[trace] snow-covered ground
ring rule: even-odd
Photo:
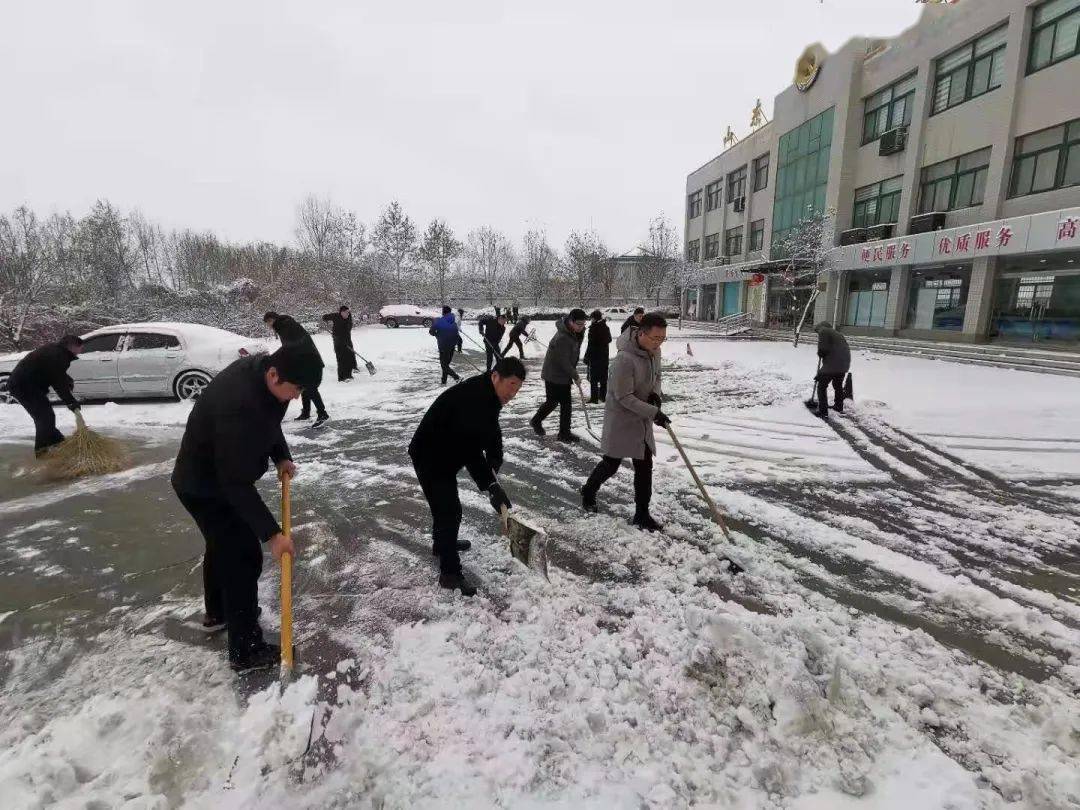
[[[525,420],[541,399],[538,346],[527,346],[530,379],[502,416],[508,456],[503,478],[513,500],[549,528],[553,566],[550,584],[510,560],[484,498],[462,477],[467,569],[483,583],[472,601],[436,589],[426,513],[404,449],[419,416],[440,390],[432,339],[421,329],[365,327],[354,338],[379,373],[322,387],[333,421],[314,435],[287,425],[300,469],[294,492],[299,552],[295,586],[301,672],[282,695],[275,685],[237,688],[218,647],[189,643],[174,618],[200,611],[199,537],[169,491],[167,478],[188,405],[154,402],[88,406],[87,422],[136,444],[136,467],[106,479],[45,487],[27,469],[30,422],[17,408],[0,408],[0,514],[7,530],[0,540],[0,791],[4,807],[482,807],[967,808],[1080,806],[1080,424],[1080,380],[857,352],[853,363],[857,401],[849,414],[824,425],[803,408],[814,364],[813,346],[725,340],[674,328],[665,349],[665,410],[734,531],[730,544],[711,521],[672,446],[665,441],[657,462],[654,513],[667,527],[662,537],[631,530],[631,476],[625,469],[602,490],[600,515],[582,514],[575,493],[597,458],[595,441],[573,448],[534,437]],[[269,564],[260,595],[272,627],[278,581]],[[455,363],[463,372],[483,357],[473,346]],[[746,573],[732,576],[723,557],[735,558]]]

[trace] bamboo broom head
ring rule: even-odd
[[[50,480],[68,480],[89,475],[100,475],[120,471],[126,466],[129,460],[129,455],[123,443],[100,434],[87,428],[81,412],[76,411],[76,431],[45,454],[42,464],[45,477]]]

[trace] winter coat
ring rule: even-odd
[[[568,385],[578,377],[576,368],[580,354],[582,335],[573,333],[568,326],[567,319],[563,318],[556,322],[556,333],[549,343],[542,367],[541,377],[545,382],[562,385]]]
[[[625,333],[627,329],[638,324],[633,315],[629,316],[621,326],[620,333]]]
[[[503,448],[499,417],[502,405],[495,391],[490,375],[482,374],[470,378],[443,392],[432,404],[422,419],[409,445],[408,452],[420,474],[455,477],[464,466],[479,488],[484,491],[491,486],[503,462]]]
[[[189,416],[171,479],[175,491],[202,497],[224,500],[263,542],[281,531],[279,524],[260,497],[254,484],[268,471],[268,460],[276,463],[292,459],[280,425],[288,404],[277,400],[266,386],[265,373],[270,361],[266,354],[256,354],[235,361],[213,378],[195,404]]]
[[[353,321],[351,313],[347,318],[342,317],[339,313],[330,313],[323,316],[322,320],[330,323],[335,347],[342,346],[352,347],[352,337]]]
[[[483,334],[488,343],[493,347],[498,348],[503,337],[506,331],[505,325],[499,323],[497,319],[487,322]]]
[[[644,459],[644,446],[648,446],[654,456],[656,451],[652,420],[660,409],[647,401],[651,394],[661,395],[661,358],[659,350],[654,355],[641,348],[637,341],[638,327],[632,327],[617,339],[617,355],[611,366],[601,442],[601,455],[617,458]]]
[[[457,323],[453,313],[443,316],[436,320],[429,331],[429,333],[436,337],[439,349],[442,351],[452,350],[456,347],[459,339],[459,333]]]
[[[849,371],[851,360],[850,350],[845,337],[826,322],[814,328],[818,333],[818,342],[817,353],[822,362],[818,373],[822,375],[843,375]]]
[[[514,325],[510,331],[508,339],[508,343],[512,343],[517,339],[521,337],[526,331],[529,325],[527,321],[519,320]]]
[[[585,362],[594,374],[607,369],[609,358],[609,345],[612,339],[610,330],[605,320],[593,321],[589,328],[586,349],[584,356]]]
[[[30,394],[46,395],[51,386],[67,407],[76,408],[80,407],[72,394],[74,382],[67,373],[71,362],[78,357],[59,342],[46,345],[32,351],[20,360],[11,373],[8,380],[9,390],[13,393],[20,391]]]
[[[273,321],[273,328],[281,341],[282,345],[299,345],[314,356],[317,360],[320,368],[324,366],[321,356],[310,335],[305,328],[290,316],[280,315]]]

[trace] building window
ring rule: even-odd
[[[982,204],[983,200],[991,148],[987,148],[927,167],[922,170],[920,188],[918,212],[948,211]]]
[[[702,195],[702,191],[699,190],[687,196],[688,219],[693,219],[701,215]]]
[[[1031,42],[1028,61],[1028,73],[1034,72],[1074,56],[1080,51],[1080,0],[1051,0],[1034,9]]]
[[[753,160],[753,191],[758,191],[766,188],[768,184],[769,162],[769,154],[767,153]]]
[[[698,262],[700,259],[700,240],[698,239],[688,241],[687,246],[687,260],[690,262]]]
[[[902,175],[856,189],[854,200],[853,228],[865,228],[885,223],[896,223],[898,218],[899,204],[903,178]]]
[[[747,170],[745,165],[727,175],[727,197],[729,203],[745,195]]]
[[[1004,54],[1007,30],[1007,23],[993,31],[937,60],[932,110],[933,115],[995,89],[1002,84],[1004,72]]]
[[[915,91],[916,74],[913,73],[867,98],[864,103],[863,145],[875,140],[883,133],[899,126],[910,124],[913,100]]]
[[[722,181],[719,180],[706,186],[706,210],[711,211],[720,208],[722,196]]]
[[[824,212],[833,126],[834,108],[830,108],[781,136],[779,141],[772,221],[771,251],[774,259],[786,258],[785,238],[790,230],[802,220]]]
[[[717,233],[705,236],[704,257],[706,260],[718,258],[719,252],[719,233]]]
[[[749,251],[761,251],[763,247],[763,240],[765,223],[765,219],[760,219],[751,223],[750,230],[750,238]]]
[[[1080,184],[1080,119],[1017,138],[1009,192],[1011,198]]]
[[[725,256],[729,257],[742,255],[743,233],[743,226],[738,226],[725,231]]]

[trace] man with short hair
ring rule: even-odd
[[[494,363],[503,357],[499,347],[506,330],[507,315],[503,313],[496,317],[494,321],[488,321],[484,330],[484,335],[487,371],[490,371]]]
[[[321,380],[324,363],[318,350],[307,330],[292,317],[269,311],[264,314],[264,323],[276,333],[283,345],[294,345],[312,355],[319,368],[319,382],[304,389],[301,394],[302,409],[300,414],[296,417],[296,421],[305,421],[310,419],[312,402],[316,408],[316,419],[312,427],[318,427],[328,420],[329,416],[318,388]]]
[[[331,324],[333,342],[337,364],[338,381],[347,381],[353,379],[353,373],[358,367],[352,340],[353,321],[350,308],[346,305],[342,305],[337,313],[330,313],[323,316],[322,320]]]
[[[524,353],[523,344],[521,337],[527,330],[530,320],[527,315],[523,315],[516,321],[509,334],[508,342],[502,353],[505,356],[513,346],[517,346],[521,360],[524,359]]]
[[[8,393],[30,414],[35,426],[35,456],[40,457],[51,447],[63,441],[65,436],[56,428],[55,414],[47,396],[50,386],[64,404],[73,412],[80,411],[80,405],[73,395],[74,382],[67,373],[70,365],[83,350],[82,338],[68,334],[55,343],[48,344],[32,351],[20,360],[8,378]]]
[[[306,387],[318,384],[322,370],[309,352],[295,345],[284,345],[271,355],[257,354],[236,360],[213,378],[193,407],[187,422],[170,482],[180,500],[195,521],[206,543],[203,565],[205,616],[203,624],[209,633],[227,626],[229,665],[239,673],[275,666],[280,658],[279,646],[265,643],[258,622],[257,590],[263,562],[262,542],[268,546],[276,561],[285,553],[295,554],[294,546],[260,496],[255,485],[268,469],[268,460],[275,464],[279,477],[291,477],[297,472],[280,426],[289,401],[298,398]]]
[[[600,310],[596,309],[591,314],[592,322],[588,329],[587,346],[584,356],[584,360],[589,370],[590,392],[590,403],[595,404],[606,400],[608,376],[609,346],[612,340],[610,330]]]
[[[462,512],[456,477],[462,467],[466,468],[480,490],[486,493],[493,509],[498,513],[512,504],[496,478],[503,461],[502,437],[499,422],[499,410],[516,396],[526,376],[524,365],[516,358],[499,359],[492,372],[472,377],[441,394],[424,415],[411,441],[408,451],[424,495],[432,512],[433,554],[438,555],[440,567],[439,586],[459,590],[465,596],[475,595],[476,587],[462,573],[459,552],[470,548],[470,542],[458,539]]]
[[[546,399],[529,422],[538,436],[546,435],[541,423],[556,407],[560,407],[559,432],[557,437],[560,441],[571,443],[580,441],[579,437],[571,431],[571,413],[572,407],[571,384],[579,384],[580,378],[576,368],[580,354],[580,348],[586,321],[585,311],[576,307],[565,317],[556,322],[556,333],[548,345],[542,368],[541,376],[545,383]]]
[[[631,458],[634,470],[635,526],[649,532],[660,531],[663,527],[650,516],[649,507],[651,499],[653,458],[656,452],[653,424],[665,429],[671,421],[661,410],[661,345],[666,339],[667,321],[657,313],[643,315],[640,325],[631,327],[617,340],[617,355],[612,365],[609,396],[606,403],[601,445],[602,458],[581,489],[583,509],[593,512],[597,511],[596,496],[600,486],[617,472],[623,458]]]
[[[455,347],[459,345],[461,339],[456,320],[449,306],[443,305],[442,310],[442,316],[434,322],[428,333],[436,337],[438,354],[442,375],[441,384],[446,385],[448,376],[457,381],[461,378],[450,366],[455,351]]]
[[[639,326],[645,314],[645,310],[641,307],[637,307],[634,311],[632,315],[625,320],[621,328],[620,333],[625,333],[627,329],[633,326]]]
[[[813,327],[818,336],[817,352],[820,362],[815,378],[817,385],[817,400],[816,415],[823,419],[828,419],[828,385],[832,384],[835,399],[834,410],[843,413],[843,380],[850,368],[851,358],[849,346],[844,335],[835,329],[830,322],[823,321]]]

